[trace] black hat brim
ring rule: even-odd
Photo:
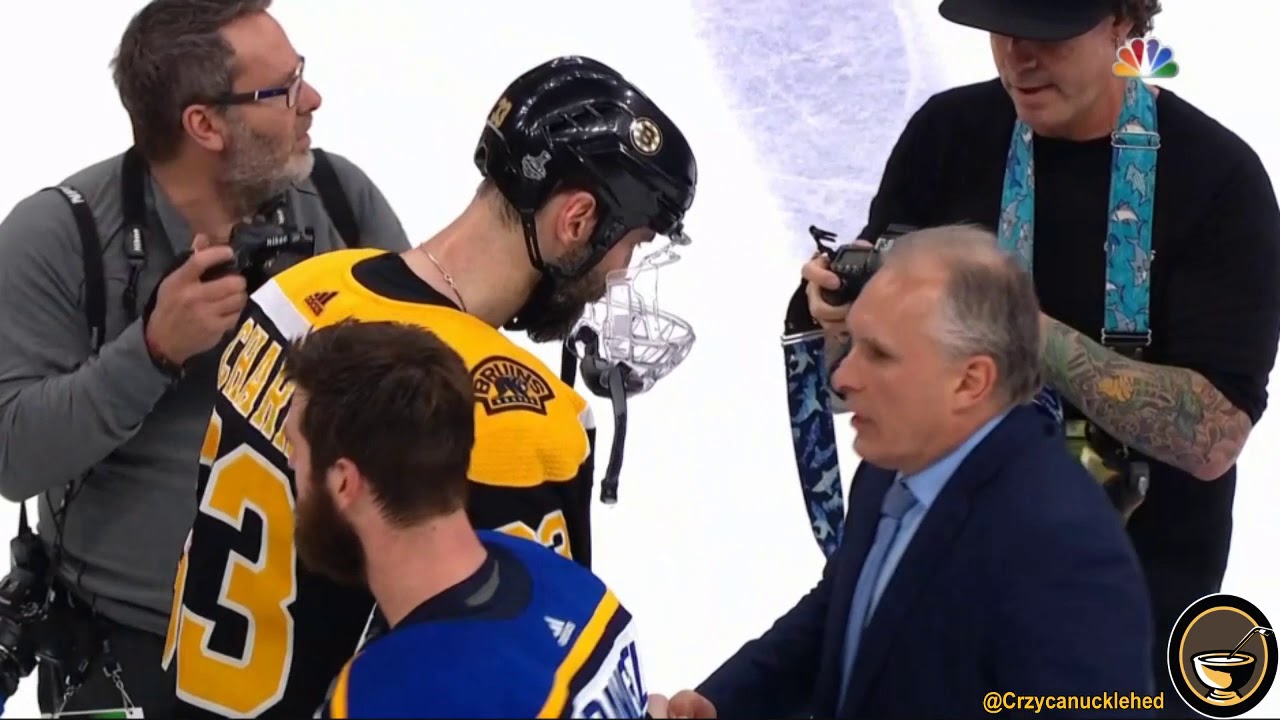
[[[1065,41],[1087,33],[1112,12],[1111,0],[942,0],[938,10],[942,17],[954,23],[1014,38],[1050,42]]]

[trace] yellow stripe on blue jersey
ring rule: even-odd
[[[348,689],[353,658],[344,665],[335,683],[330,702],[328,717],[345,719],[349,717],[348,710]]]
[[[407,620],[371,642],[340,672],[326,714],[332,718],[419,717],[642,718],[647,710],[647,694],[632,618],[610,590],[588,570],[529,541],[495,533],[479,533],[491,552],[508,551],[532,576],[532,598],[515,615]]]
[[[615,617],[619,609],[619,603],[611,591],[606,592],[568,654],[560,664],[555,673],[551,690],[542,708],[538,713],[537,717],[559,717],[569,703],[572,684],[582,671],[585,664],[597,651],[610,621]]]

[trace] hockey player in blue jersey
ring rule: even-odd
[[[645,718],[647,694],[631,616],[609,589],[586,568],[516,534],[474,531],[466,513],[467,471],[475,439],[473,384],[461,355],[428,330],[400,323],[350,321],[314,330],[290,349],[285,372],[295,388],[283,432],[297,486],[295,549],[304,565],[339,582],[368,586],[391,629],[360,649],[336,678],[322,717],[416,717],[420,718],[523,717]]]

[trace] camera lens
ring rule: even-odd
[[[18,656],[18,644],[21,639],[21,628],[7,619],[0,620],[0,689],[6,697],[11,697],[16,691],[20,681],[29,671],[23,672],[24,665]],[[34,657],[31,662],[29,666],[34,665]]]

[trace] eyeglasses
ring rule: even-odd
[[[281,96],[286,97],[286,106],[292,110],[297,104],[303,82],[303,74],[305,66],[305,58],[301,58],[292,80],[285,86],[228,94],[213,99],[210,104],[219,105],[236,105],[253,103]]]

